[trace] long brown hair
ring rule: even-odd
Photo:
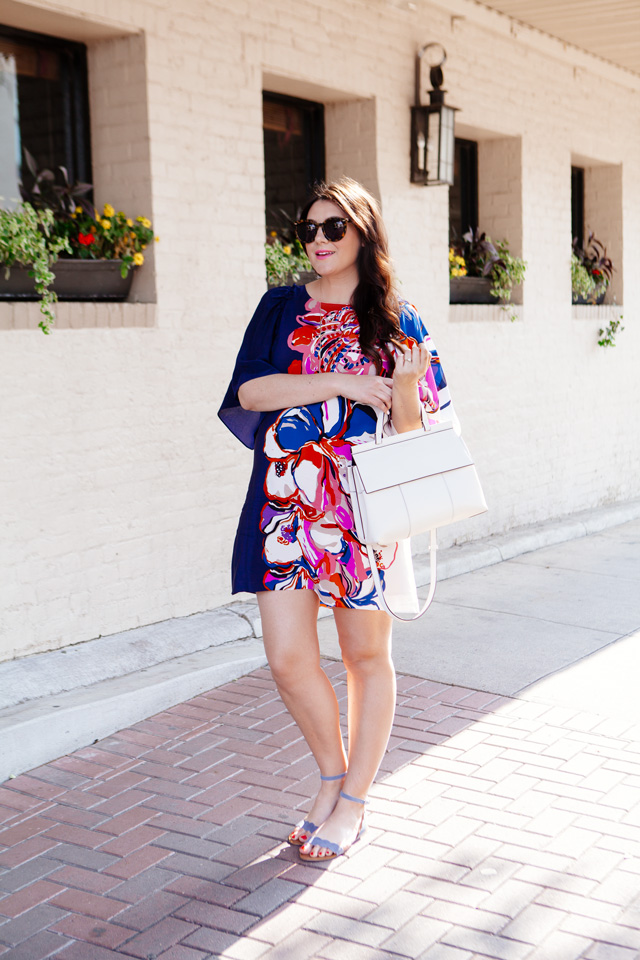
[[[363,354],[374,362],[378,375],[382,372],[381,352],[386,356],[391,372],[394,367],[394,359],[388,345],[402,337],[399,322],[399,302],[395,292],[387,238],[378,202],[359,182],[347,177],[342,177],[330,183],[317,183],[302,211],[301,218],[306,218],[311,207],[317,200],[328,200],[338,205],[349,218],[357,229],[363,242],[357,261],[359,281],[352,298],[352,305],[358,319],[360,328],[359,339]]]

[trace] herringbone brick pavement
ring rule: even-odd
[[[370,830],[348,855],[325,865],[303,865],[283,839],[305,809],[318,784],[314,761],[281,702],[267,670],[261,670],[169,710],[0,786],[0,957],[4,960],[110,960],[127,957],[143,960],[256,960],[396,960],[400,957],[428,960],[632,960],[640,955],[640,730],[626,723],[543,705],[401,676],[394,731],[372,796]],[[342,664],[324,662],[343,705],[346,688]]]

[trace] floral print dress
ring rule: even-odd
[[[241,441],[254,449],[253,469],[236,536],[232,562],[232,592],[299,589],[313,589],[324,606],[380,609],[365,548],[355,535],[351,505],[346,492],[345,469],[350,462],[352,445],[373,440],[376,423],[376,409],[341,397],[267,413],[248,412],[239,405],[238,388],[250,379],[275,373],[341,372],[347,375],[375,375],[375,365],[360,352],[358,319],[349,305],[323,304],[309,297],[304,285],[272,289],[264,296],[246,332],[219,416]],[[388,600],[399,609],[416,610],[416,594],[407,542],[377,549],[376,559]],[[435,349],[414,307],[403,302],[400,323],[406,343],[426,341],[432,354],[432,365],[419,385],[420,398],[428,414],[449,406],[447,385]]]

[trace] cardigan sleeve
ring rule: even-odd
[[[264,415],[263,412],[246,410],[241,406],[238,395],[239,388],[244,383],[254,379],[283,372],[273,365],[272,357],[274,343],[278,333],[279,321],[286,304],[292,295],[292,287],[280,287],[269,290],[262,298],[247,328],[239,351],[231,380],[218,413],[219,417],[232,433],[248,448],[253,449],[257,430]]]

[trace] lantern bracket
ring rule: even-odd
[[[441,56],[438,60],[438,54],[430,58],[435,62],[429,63],[430,69],[430,79],[433,89],[430,94],[438,92],[442,98],[445,92],[440,89],[443,82],[443,74],[442,69],[447,59],[446,49],[440,44],[433,41],[422,46],[419,50],[416,56],[415,67],[415,106],[421,106],[421,71],[422,59],[429,49],[437,49],[441,51]],[[442,100],[435,101],[431,95],[431,102],[442,102]]]

